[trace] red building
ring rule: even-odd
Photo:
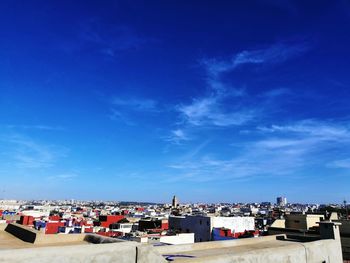
[[[123,215],[107,215],[103,216],[101,215],[99,216],[100,226],[102,227],[109,228],[110,225],[114,223],[118,223],[120,220],[125,218],[125,216]]]

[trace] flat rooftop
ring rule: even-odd
[[[248,253],[255,253],[256,251],[265,249],[268,250],[288,247],[288,249],[292,246],[299,246],[303,248],[301,244],[296,242],[275,240],[270,240],[268,241],[251,243],[250,241],[246,244],[239,244],[231,246],[224,246],[227,241],[217,241],[215,245],[211,242],[205,243],[205,245],[196,247],[196,243],[192,248],[192,250],[185,249],[181,251],[180,244],[175,251],[171,246],[156,248],[157,251],[161,253],[164,257],[177,262],[192,262],[201,261],[205,258],[207,260],[211,258],[220,258],[224,255],[227,257],[233,256],[237,256],[241,255],[246,258]],[[216,246],[222,242],[223,247]]]
[[[79,241],[61,242],[54,243],[56,242],[44,244],[46,243],[35,244],[23,241],[9,233],[2,230],[0,230],[0,250],[11,249],[32,248],[38,247],[59,246],[66,246],[77,245],[88,244],[90,243],[83,240]]]
[[[285,235],[278,235],[281,237],[273,236],[269,236],[235,240],[217,241],[180,245],[154,247],[154,250],[161,255],[168,261],[183,263],[192,262],[192,263],[201,262],[268,262],[323,262],[332,253],[338,253],[336,246],[337,241],[332,239],[324,240],[319,240],[307,242],[299,242],[296,240],[291,240],[285,239]]]
[[[102,244],[91,245],[87,244],[79,244],[72,246],[67,243],[58,245],[52,243],[50,247],[38,247],[34,245],[23,247],[22,243],[15,242],[7,235],[1,235],[12,243],[4,244],[12,249],[2,247],[0,261],[5,263],[10,262],[14,263],[37,262],[39,258],[41,263],[60,262],[86,262],[103,263],[108,262],[131,263],[165,263],[170,261],[182,263],[197,263],[202,262],[208,263],[221,262],[225,263],[252,262],[280,262],[301,263],[328,262],[331,257],[331,262],[342,263],[340,242],[332,239],[301,243],[285,240],[276,240],[276,236],[257,238],[252,238],[244,240],[206,242],[184,245],[176,245],[155,247],[148,244],[142,244],[130,241],[126,242]],[[22,249],[13,249],[17,247]]]

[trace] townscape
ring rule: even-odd
[[[141,242],[161,242],[177,244],[251,237],[263,236],[268,234],[268,227],[273,226],[275,222],[292,215],[318,215],[328,219],[332,211],[338,211],[340,219],[346,219],[346,203],[341,205],[309,204],[288,204],[286,197],[278,197],[275,204],[268,202],[257,203],[209,204],[181,204],[175,195],[172,202],[168,204],[139,203],[133,202],[93,201],[64,200],[50,201],[43,200],[37,201],[0,200],[0,223],[16,223],[30,227],[48,234],[96,233],[103,236],[133,240],[137,240]],[[196,228],[202,224],[208,224],[208,228]],[[315,223],[307,227],[316,226]]]
[[[288,203],[286,197],[277,197],[275,203],[270,202],[252,203],[221,203],[215,204],[193,203],[181,203],[178,197],[173,196],[171,202],[163,204],[158,203],[111,201],[48,200],[27,201],[23,200],[0,200],[0,238],[9,243],[5,246],[16,247],[26,247],[25,242],[47,245],[52,243],[61,246],[74,246],[84,240],[95,243],[135,242],[141,244],[147,244],[154,248],[166,246],[170,251],[180,245],[203,244],[213,250],[212,254],[219,253],[217,241],[232,241],[239,242],[247,239],[248,245],[245,245],[249,251],[251,247],[249,240],[256,243],[264,241],[271,249],[287,242],[269,244],[269,240],[282,234],[291,245],[297,242],[322,242],[330,237],[334,239],[331,244],[323,243],[325,253],[319,257],[331,257],[339,261],[339,251],[341,247],[343,260],[350,260],[350,222],[346,200],[341,204],[296,204]],[[163,254],[167,261],[180,260],[183,254]],[[10,236],[14,236],[25,243],[17,243]],[[0,241],[0,249],[4,249],[4,244]],[[285,256],[292,251],[289,247]],[[240,243],[231,243],[235,246]],[[276,255],[275,252],[268,255]]]

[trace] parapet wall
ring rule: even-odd
[[[102,237],[98,235],[94,234],[45,234],[39,231],[27,227],[19,224],[14,223],[6,225],[5,231],[26,242],[32,243],[32,244],[41,246],[58,244],[59,245],[65,243],[81,243],[85,242],[97,244],[104,243],[109,243],[122,242],[115,239],[106,237]]]
[[[266,236],[262,237],[254,238],[241,239],[237,240],[237,239],[233,240],[217,241],[203,242],[191,244],[187,244],[172,246],[162,246],[156,247],[156,249],[159,253],[164,254],[165,254],[190,251],[201,250],[214,249],[218,249],[230,247],[242,246],[246,246],[256,244],[261,242],[265,242],[269,241],[276,240],[276,236]],[[285,237],[285,235],[284,235],[280,235],[278,236]]]
[[[12,250],[1,250],[0,263],[4,262],[19,263],[30,262],[53,263],[69,262],[80,263],[103,263],[107,262],[130,263],[163,263],[167,262],[165,258],[170,258],[176,262],[209,263],[219,262],[222,263],[249,263],[253,262],[257,263],[274,262],[305,263],[318,263],[323,262],[342,263],[342,256],[340,242],[340,238],[330,239],[326,239],[309,242],[296,242],[270,236],[265,237],[225,241],[218,241],[181,245],[164,246],[154,247],[150,245],[133,242],[122,242],[106,244],[101,243],[114,241],[92,235],[43,235],[42,237],[38,231],[30,231],[20,225],[13,224],[8,229],[18,235],[35,235],[35,242],[45,242],[40,238],[51,239],[44,244],[52,242],[56,246],[37,247]],[[82,240],[100,244],[76,244],[69,246],[62,246],[66,243],[73,242],[72,237],[79,241]]]
[[[110,263],[114,262],[123,263],[166,263],[167,261],[160,255],[154,251],[153,247],[146,245],[146,247],[135,242],[119,242],[121,243],[102,244],[94,245],[90,244],[84,245],[79,245],[60,247],[45,247],[25,249],[16,249],[14,254],[14,250],[1,250],[0,263],[32,263],[40,262],[43,263],[60,263],[64,262],[67,263],[71,262],[78,263]]]

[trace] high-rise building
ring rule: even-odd
[[[177,207],[179,204],[179,202],[176,196],[174,194],[172,201],[172,206],[173,208],[177,208]]]
[[[276,201],[278,202],[276,202],[278,206],[283,206],[287,205],[287,198],[285,197],[277,197]]]

